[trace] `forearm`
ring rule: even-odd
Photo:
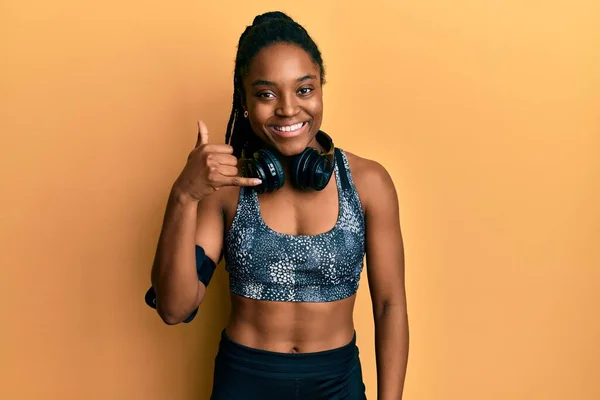
[[[156,293],[156,304],[158,313],[165,322],[171,324],[183,321],[198,306],[199,287],[196,269],[195,250],[195,243],[198,203],[187,199],[173,190],[170,194],[167,204],[161,232],[159,238],[155,258],[152,269],[152,284]]]
[[[375,339],[378,391],[377,400],[401,400],[404,387],[407,366],[409,345],[409,337],[408,320],[405,306],[401,305],[382,306],[380,310],[375,310]]]

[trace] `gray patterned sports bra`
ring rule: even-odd
[[[353,295],[358,289],[365,251],[365,222],[360,200],[351,175],[347,158],[342,149],[335,149],[336,162],[335,175],[338,192],[339,206],[338,218],[334,227],[327,232],[315,235],[293,235],[276,232],[267,226],[261,215],[257,193],[251,188],[241,187],[236,213],[231,227],[225,236],[224,251],[231,293],[248,298],[275,301],[304,302],[325,302],[339,300]]]

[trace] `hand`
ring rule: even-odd
[[[188,156],[188,160],[174,186],[175,191],[195,201],[199,201],[223,187],[228,186],[256,186],[262,183],[261,179],[246,178],[238,176],[238,160],[233,154],[232,146],[224,144],[209,144],[209,139],[208,129],[203,121],[198,122],[198,137],[195,147]]]

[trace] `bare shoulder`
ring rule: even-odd
[[[362,157],[345,150],[353,180],[366,210],[370,206],[374,206],[380,200],[397,198],[396,190],[392,179],[388,171],[380,162]]]

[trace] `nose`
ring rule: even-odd
[[[297,101],[296,96],[290,95],[281,96],[275,110],[275,114],[282,117],[291,117],[295,115],[299,112],[299,109]]]

